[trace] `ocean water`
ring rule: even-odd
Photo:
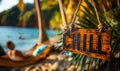
[[[16,48],[15,49],[23,51],[26,51],[30,49],[36,44],[38,40],[38,36],[39,32],[37,28],[25,28],[11,27],[5,27],[1,26],[3,27],[0,26],[0,43],[4,50],[7,52],[7,50],[6,46],[5,46],[7,41],[11,41],[15,44]],[[56,36],[59,32],[60,31],[54,30],[46,30],[46,34],[47,33],[49,38]]]

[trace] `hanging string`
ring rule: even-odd
[[[62,0],[58,0],[59,5],[60,9],[60,11],[62,19],[63,25],[66,27],[67,24],[65,23],[67,23],[65,11],[62,3]]]
[[[98,22],[98,26],[99,32],[101,32],[103,28],[103,25],[101,24],[99,16],[96,8],[94,0],[91,0],[94,8],[95,10],[95,11],[97,18]]]
[[[71,31],[74,27],[74,25],[76,18],[79,8],[80,10],[81,0],[79,0],[79,2],[76,10],[73,17],[72,21],[70,25],[70,26]]]

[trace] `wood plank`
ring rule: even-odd
[[[99,33],[97,29],[75,29],[75,30],[70,32],[70,31],[68,28],[63,35],[63,46],[64,50],[72,51],[74,53],[81,54],[89,56],[96,58],[105,59],[103,60],[108,60],[110,59],[111,45],[111,35],[109,30],[104,31],[106,32]]]

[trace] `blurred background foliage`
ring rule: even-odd
[[[7,10],[0,13],[0,25],[3,26],[10,26],[27,27],[38,27],[36,21],[36,13],[34,9],[34,4],[28,4],[30,3],[24,4],[24,0],[20,0],[20,2],[15,6],[10,9]],[[61,26],[62,21],[59,9],[58,1],[56,0],[46,0],[42,1],[42,8],[44,16],[46,23],[47,28],[56,29],[60,29],[60,24]],[[95,0],[96,2],[96,4],[98,11],[104,13],[104,14],[107,19],[107,21],[114,23],[114,24],[111,25],[117,28],[115,29],[120,29],[119,27],[120,23],[119,18],[119,13],[120,7],[119,0],[106,0],[102,1],[104,0],[98,0],[100,1]],[[62,0],[63,5],[65,10],[65,13],[67,17],[67,23],[70,23],[77,6],[78,2],[78,0]],[[90,10],[88,6],[85,2],[86,1],[82,1],[82,5],[81,7],[78,15],[80,16],[79,19],[84,19],[82,18],[85,14],[82,11],[86,10],[84,8],[85,6],[87,10],[88,9],[89,12]],[[87,1],[90,2],[90,0]],[[21,11],[23,12],[20,12]],[[119,26],[116,26],[117,25]]]
[[[0,26],[10,26],[25,27],[30,27],[35,28],[33,27],[37,28],[38,26],[36,16],[36,12],[34,8],[34,4],[28,4],[30,3],[24,4],[24,0],[20,0],[18,4],[17,5],[12,7],[12,8],[7,10],[0,13]],[[51,0],[47,1],[49,0],[46,0],[42,1],[42,9],[46,23],[46,27],[52,29],[60,29],[59,25],[61,24],[61,17],[60,15],[58,2],[55,0]]]

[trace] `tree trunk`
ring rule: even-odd
[[[49,39],[46,33],[45,22],[41,9],[41,4],[40,0],[34,0],[36,12],[37,13],[37,17],[39,30],[39,35],[38,44],[41,43],[45,42],[43,41],[48,41]]]

